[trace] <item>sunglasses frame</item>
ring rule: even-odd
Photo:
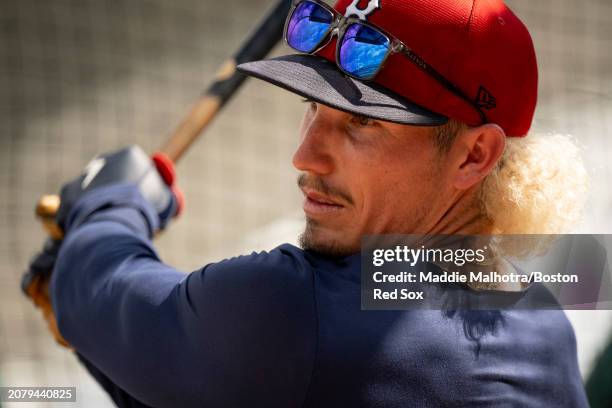
[[[335,61],[338,68],[346,75],[353,78],[364,81],[372,81],[379,73],[383,69],[388,58],[393,54],[399,53],[405,56],[420,69],[429,75],[439,83],[446,89],[465,101],[476,110],[480,117],[483,124],[489,123],[487,117],[480,107],[475,104],[464,92],[427,63],[424,59],[417,54],[409,47],[399,39],[377,26],[373,24],[355,17],[346,17],[342,15],[329,5],[319,0],[293,0],[291,8],[286,19],[283,34],[285,42],[293,49],[301,53],[312,55],[329,45],[334,36],[338,36],[335,52]],[[347,29],[354,24],[359,24],[367,27],[386,37],[389,42],[390,46],[385,56],[382,60],[374,74],[365,78],[354,75],[344,69],[340,62],[340,51]],[[297,8],[302,3],[313,3],[323,8],[329,12],[332,18],[332,22],[319,42],[308,52],[301,51],[292,47],[288,39],[288,28],[292,17]]]

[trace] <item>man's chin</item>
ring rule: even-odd
[[[331,231],[321,227],[311,220],[307,220],[305,231],[299,237],[299,244],[302,249],[312,251],[328,257],[337,258],[342,258],[360,252],[359,243],[355,244],[349,242],[345,242],[337,237],[343,235],[338,231]]]

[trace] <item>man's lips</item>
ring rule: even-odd
[[[305,199],[303,207],[304,212],[309,215],[321,215],[338,212],[344,208],[344,206],[331,198],[315,191],[303,188],[302,191],[304,193]]]

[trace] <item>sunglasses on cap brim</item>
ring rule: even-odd
[[[446,89],[465,101],[477,111],[480,116],[482,123],[488,123],[485,113],[459,88],[428,64],[424,60],[401,41],[373,24],[354,17],[345,17],[328,5],[318,0],[294,0],[286,21],[284,31],[284,39],[291,48],[301,53],[314,54],[329,44],[334,36],[338,36],[335,55],[336,64],[343,73],[353,78],[364,81],[372,81],[383,68],[385,63],[390,55],[398,53],[406,57],[414,64],[433,78]]]

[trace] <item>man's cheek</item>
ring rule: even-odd
[[[381,224],[383,224],[388,212],[386,208],[388,199],[384,193],[384,191],[378,190],[374,191],[362,201],[357,213],[353,219],[352,224],[359,228],[360,235],[369,234],[375,234],[380,232],[381,228]]]

